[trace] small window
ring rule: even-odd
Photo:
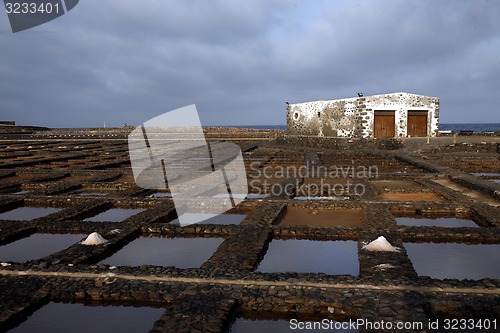
[[[293,117],[295,121],[296,120],[299,118],[299,113],[297,112],[295,112]]]
[[[317,113],[318,117],[321,117],[321,113],[319,112]]]

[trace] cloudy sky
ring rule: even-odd
[[[84,127],[137,125],[152,117],[189,104],[196,104],[204,125],[252,125],[285,124],[285,102],[295,103],[315,100],[354,97],[359,90],[367,95],[402,91],[439,97],[441,101],[441,123],[500,122],[498,99],[500,92],[500,2],[496,0],[457,1],[453,0],[308,1],[280,0],[152,0],[142,1],[120,0],[82,0],[73,10],[58,19],[36,28],[12,34],[6,13],[0,12],[0,120],[16,120],[19,124],[58,127]]]

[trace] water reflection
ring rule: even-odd
[[[151,195],[154,198],[171,198],[172,196],[172,194],[168,192],[158,192]]]
[[[299,240],[272,240],[264,257],[257,270],[261,272],[309,272],[316,273],[321,272],[334,275],[342,275],[347,274],[355,276],[359,275],[359,267],[356,241],[321,241]]]
[[[344,200],[344,198],[340,198],[331,196],[316,196],[318,197],[312,196],[297,196],[292,199],[297,200],[303,201],[308,200]]]
[[[110,222],[120,222],[134,215],[144,211],[144,209],[110,209],[95,216],[85,219],[85,221],[101,222],[105,221]]]
[[[100,263],[118,266],[139,266],[145,264],[164,266],[174,266],[178,268],[197,268],[212,256],[224,239],[222,238],[172,238],[140,237],[132,242],[110,257]]]
[[[76,193],[77,196],[105,196],[109,194],[110,193],[102,192],[79,192],[81,193]]]
[[[46,208],[28,207],[21,207],[16,209],[2,213],[0,215],[0,219],[11,220],[30,220],[42,217],[62,210],[61,208],[54,208],[50,207]]]
[[[8,332],[18,333],[39,332],[64,333],[68,332],[77,333],[102,332],[128,332],[132,333],[149,331],[165,310],[161,308],[139,307],[109,306],[88,306],[81,304],[49,303],[30,316],[27,321]]]
[[[79,234],[34,234],[30,236],[0,247],[0,261],[9,261],[20,262],[39,259],[65,249],[83,239],[87,235]]]
[[[427,226],[448,227],[479,227],[476,223],[471,220],[454,218],[419,218],[397,217],[396,221],[398,225],[413,226]]]
[[[250,193],[246,194],[236,193],[232,193],[231,196],[235,199],[263,199],[268,197],[270,195],[268,194],[258,194]],[[218,194],[213,196],[215,198],[225,198],[229,195],[227,194]]]
[[[500,177],[500,173],[472,173],[472,175],[479,177]]]
[[[500,256],[498,256],[500,249],[500,245],[496,244],[480,244],[472,245],[453,243],[403,243],[408,255],[418,275],[441,279],[448,278],[465,279],[500,278]]]
[[[24,195],[29,193],[33,191],[27,190],[23,190],[21,191],[20,191],[12,193],[10,194],[17,195]]]

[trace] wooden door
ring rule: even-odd
[[[375,112],[374,123],[374,138],[390,138],[395,137],[395,113],[390,111],[385,111],[383,112]]]
[[[427,123],[428,121],[427,116],[427,112],[411,112],[411,110],[408,114],[407,129],[408,136],[413,137],[426,137],[428,133],[427,128],[428,127]]]

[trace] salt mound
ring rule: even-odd
[[[384,236],[380,236],[375,240],[366,245],[365,245],[361,248],[370,251],[394,252],[398,252],[399,248],[393,246],[388,242]]]
[[[99,245],[108,242],[108,240],[107,240],[98,233],[97,232],[93,232],[83,241],[80,243],[83,245]]]

